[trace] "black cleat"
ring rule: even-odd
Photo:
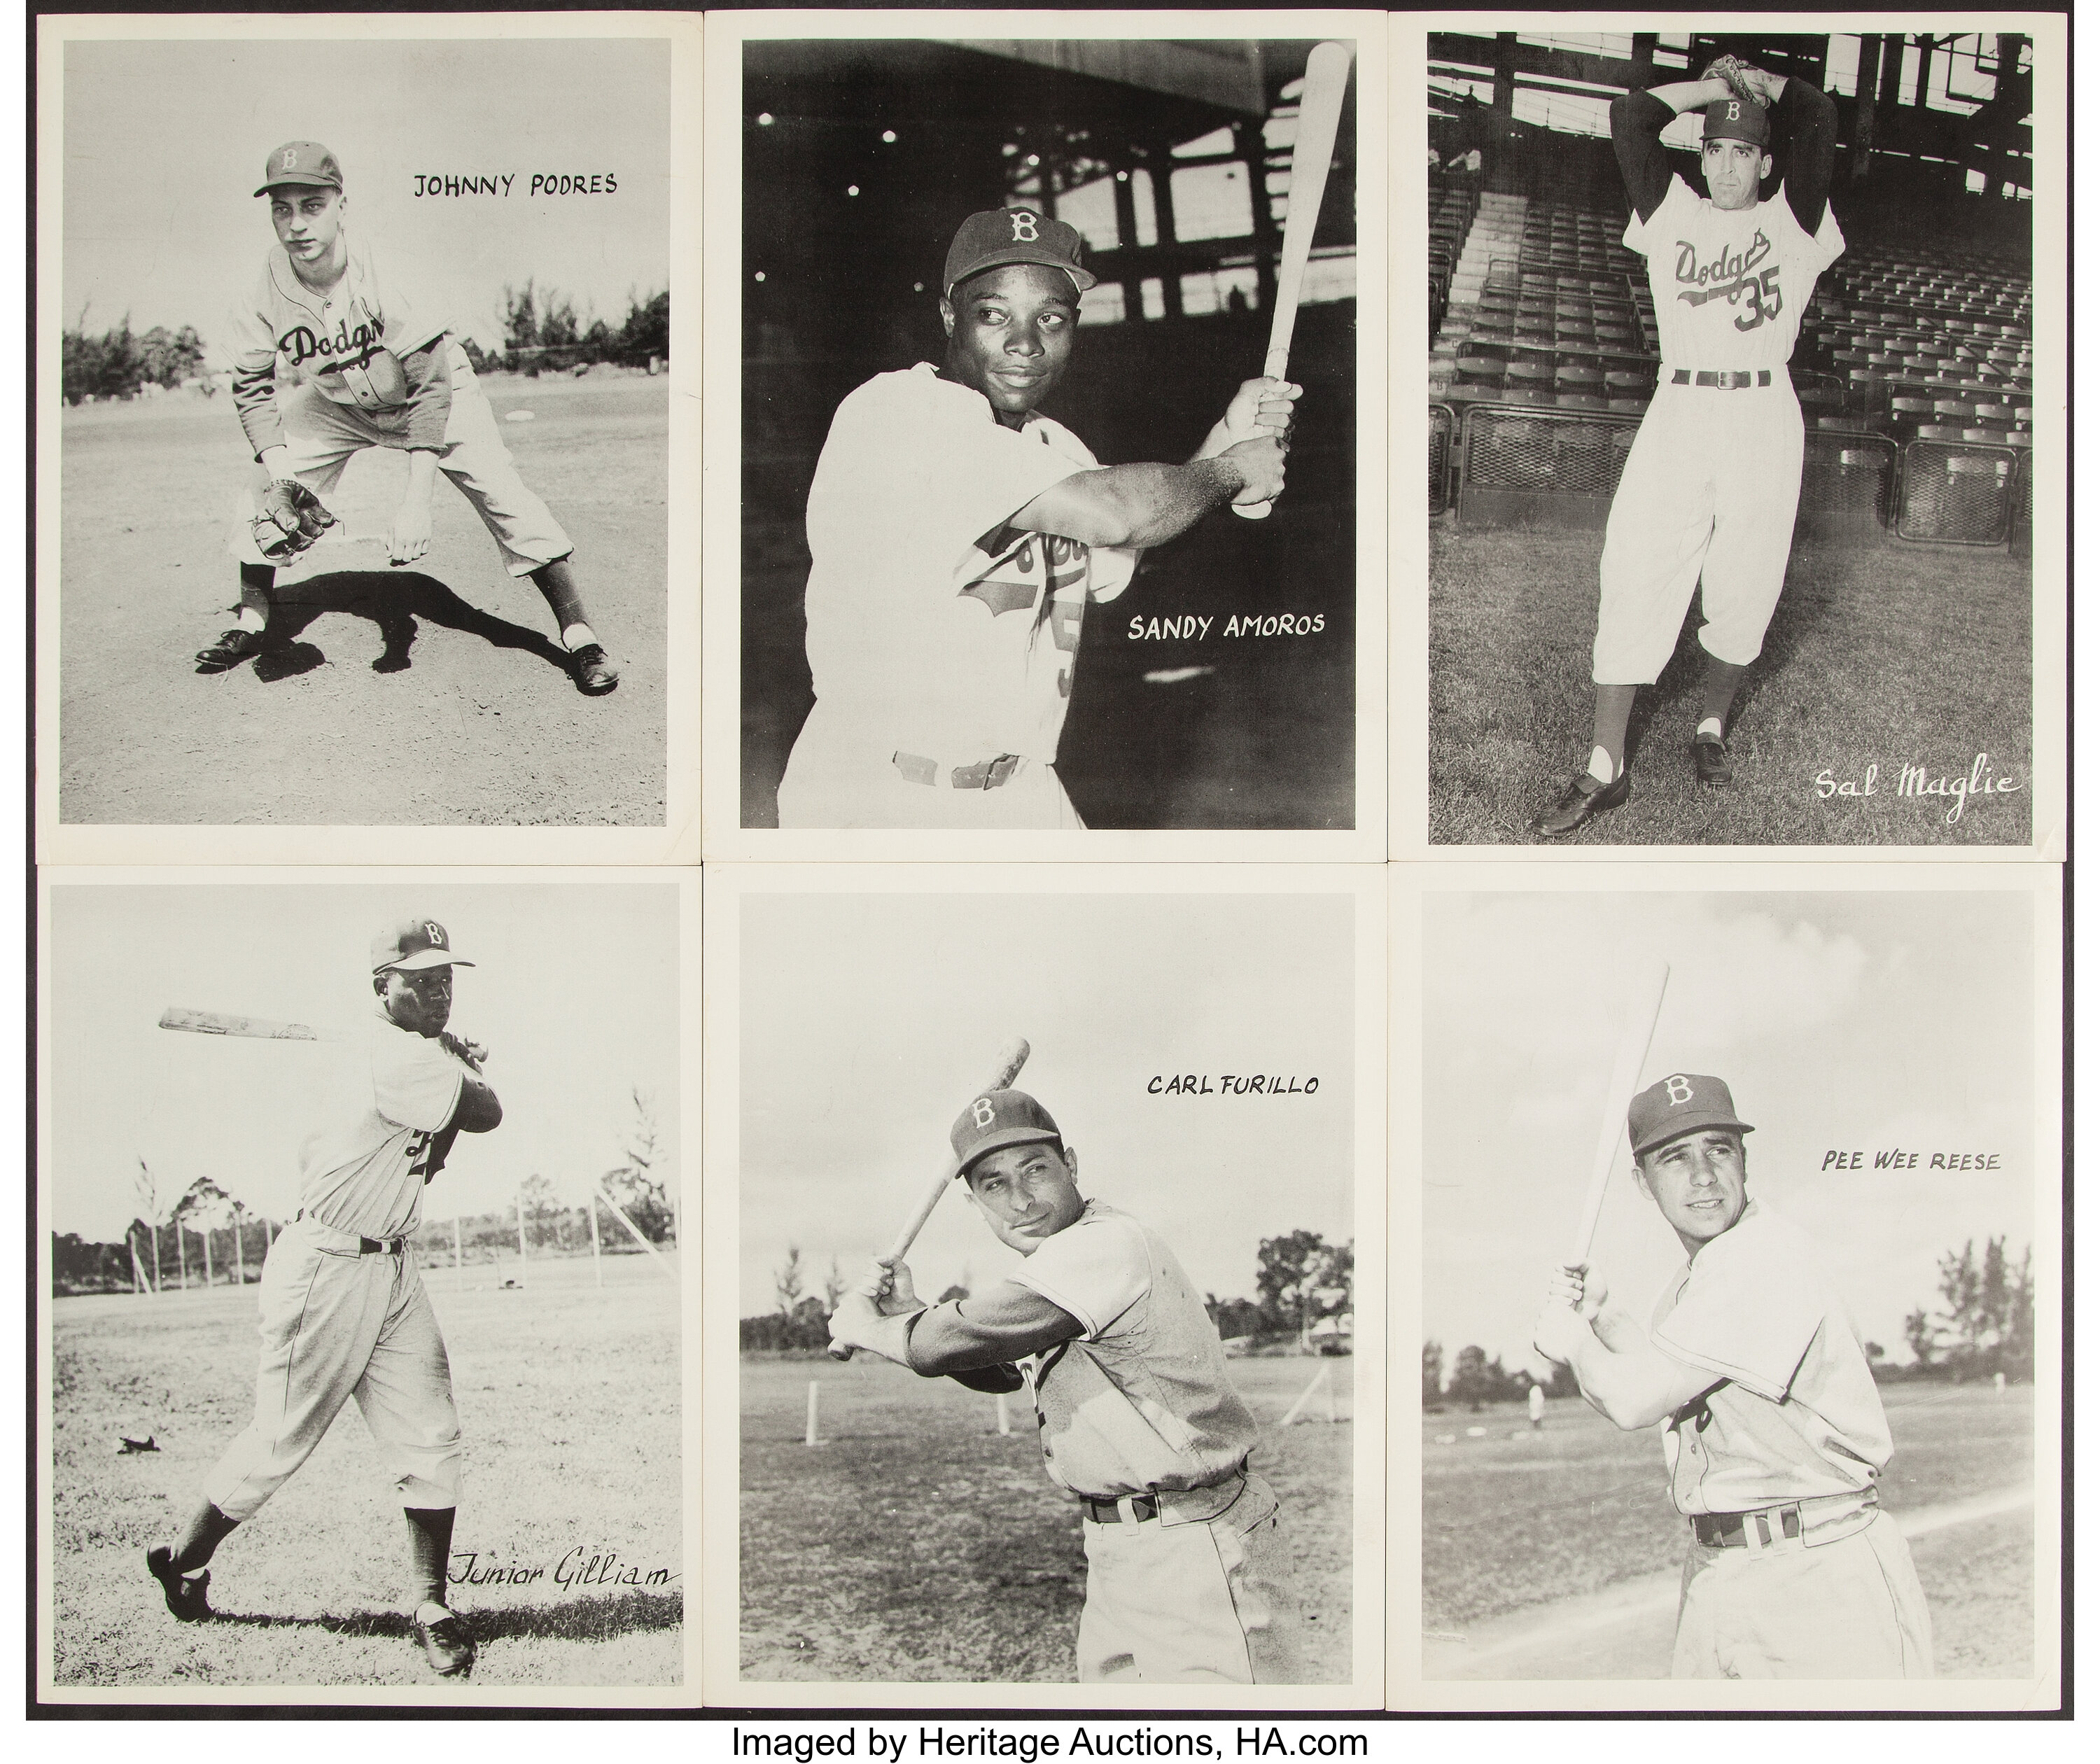
[[[1720,785],[1730,783],[1733,778],[1726,744],[1721,737],[1703,734],[1696,734],[1691,747],[1698,781],[1704,785]]]
[[[1617,779],[1608,784],[1604,783],[1586,770],[1580,772],[1553,806],[1535,818],[1531,825],[1534,831],[1545,836],[1560,836],[1573,832],[1595,817],[1622,805],[1630,796],[1630,772],[1623,770]]]
[[[173,1568],[171,1548],[163,1546],[150,1548],[147,1553],[148,1568],[161,1586],[169,1612],[180,1621],[199,1621],[212,1616],[206,1591],[210,1578],[209,1569],[188,1577]]]
[[[211,673],[227,671],[260,654],[264,647],[263,633],[236,626],[223,632],[216,642],[195,655],[198,673]]]
[[[462,1619],[449,1611],[443,1618],[427,1623],[416,1617],[415,1629],[430,1669],[439,1677],[464,1677],[470,1674],[476,1653]]]
[[[620,676],[600,644],[591,643],[569,655],[569,669],[579,690],[589,695],[602,695],[615,689]]]

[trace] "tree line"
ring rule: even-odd
[[[1864,1349],[1877,1382],[1925,1379],[1962,1383],[2003,1374],[2009,1383],[2030,1382],[2034,1375],[2034,1295],[2031,1245],[2014,1266],[2009,1258],[2005,1237],[1988,1238],[1979,1257],[1973,1238],[1939,1259],[1939,1309],[1919,1306],[1905,1320],[1906,1340],[1913,1357],[1907,1365],[1890,1362],[1882,1343],[1867,1340]],[[1447,1371],[1442,1343],[1432,1338],[1422,1348],[1422,1401],[1426,1410],[1460,1406],[1476,1411],[1491,1403],[1524,1400],[1537,1378],[1524,1366],[1511,1372],[1476,1344],[1462,1347]],[[1579,1396],[1579,1386],[1568,1367],[1556,1366],[1545,1387],[1548,1396]]]
[[[1260,1241],[1256,1256],[1255,1299],[1205,1298],[1206,1308],[1224,1340],[1242,1342],[1248,1351],[1292,1343],[1306,1351],[1346,1353],[1351,1350],[1353,1316],[1353,1243],[1329,1244],[1319,1233],[1302,1230]],[[814,1278],[798,1246],[790,1244],[783,1263],[773,1271],[776,1303],[766,1312],[739,1320],[740,1347],[746,1352],[816,1352],[828,1347],[828,1321],[849,1285],[835,1256],[823,1275]],[[968,1286],[955,1283],[932,1300],[943,1303],[969,1298]]]

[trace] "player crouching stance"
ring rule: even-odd
[[[1804,426],[1787,367],[1818,276],[1845,249],[1827,201],[1836,145],[1836,107],[1819,89],[1723,58],[1702,78],[1623,95],[1611,107],[1613,139],[1633,210],[1624,242],[1647,258],[1663,359],[1657,390],[1643,417],[1612,501],[1599,568],[1599,604],[1593,650],[1593,744],[1588,765],[1532,826],[1542,836],[1566,836],[1630,796],[1626,735],[1638,687],[1655,682],[1674,650],[1695,585],[1701,592],[1705,671],[1691,756],[1701,784],[1725,785],[1733,776],[1726,742],[1728,714],[1746,668],[1758,657],[1784,584],[1801,487]],[[1701,162],[1710,196],[1702,201],[1671,169],[1659,136],[1678,113],[1704,106]],[[1771,173],[1769,104],[1789,125],[1789,162],[1782,195],[1759,201],[1759,179]]]
[[[973,1100],[951,1133],[960,1177],[993,1234],[1027,1260],[1012,1277],[982,1295],[926,1307],[915,1295],[909,1268],[879,1260],[867,1281],[842,1299],[830,1323],[835,1345],[865,1348],[927,1377],[949,1375],[974,1389],[1009,1392],[1032,1384],[1048,1475],[1079,1499],[1089,1575],[1076,1643],[1079,1682],[1278,1683],[1300,1681],[1297,1606],[1274,1493],[1247,1463],[1259,1428],[1229,1382],[1216,1329],[1166,1244],[1135,1218],[1079,1194],[1076,1159],[1045,1109],[1027,1093],[1004,1089]]]
[[[373,987],[378,1001],[353,1061],[342,1113],[308,1140],[302,1150],[301,1211],[271,1243],[259,1290],[261,1345],[254,1418],[207,1476],[202,1498],[171,1544],[148,1550],[147,1562],[177,1619],[208,1619],[206,1566],[223,1538],[261,1508],[320,1444],[345,1402],[354,1396],[390,1471],[406,1515],[411,1562],[412,1620],[430,1666],[441,1676],[465,1675],[474,1660],[471,1638],[444,1600],[463,1449],[444,1342],[420,1272],[414,1241],[423,1188],[443,1166],[457,1133],[491,1131],[502,1119],[499,1100],[479,1074],[488,1050],[446,1033],[452,995],[453,955],[443,927],[432,919],[404,922],[374,941]]]
[[[320,498],[335,487],[351,456],[369,447],[407,452],[408,483],[389,532],[389,562],[403,566],[421,559],[431,542],[431,493],[440,471],[465,496],[496,542],[511,575],[532,578],[554,612],[574,684],[589,695],[611,692],[620,677],[589,623],[569,561],[574,546],[544,501],[523,483],[464,351],[440,319],[409,301],[402,287],[347,231],[342,174],[334,156],[319,143],[290,142],[271,153],[257,197],[267,197],[279,244],[235,318],[233,401],[260,470],[251,511],[229,532],[228,549],[239,563],[240,591],[235,624],[196,657],[200,673],[223,673],[262,652],[277,565],[290,562],[335,523]]]
[[[796,739],[777,796],[782,827],[1073,829],[1083,825],[1054,770],[1088,605],[1123,593],[1143,549],[1172,540],[1224,502],[1263,503],[1281,493],[1295,386],[1264,378],[1243,382],[1198,454],[1186,464],[1102,466],[1073,432],[1037,412],[1070,366],[1082,293],[1096,280],[1079,262],[1080,235],[1070,225],[1020,207],[973,214],[960,227],[945,258],[939,311],[947,338],[943,363],[879,375],[849,394],[835,414],[808,496],[807,655],[816,701]]]
[[[1659,1300],[1648,1331],[1624,1312],[1604,1312],[1605,1287],[1586,1269],[1557,1270],[1533,1328],[1538,1349],[1573,1370],[1586,1401],[1625,1431],[1661,1424],[1674,1503],[1691,1521],[1672,1665],[1673,1678],[1911,1678],[1932,1676],[1930,1616],[1904,1537],[1878,1504],[1877,1484],[1893,1451],[1885,1413],[1857,1332],[1822,1271],[1814,1241],[1747,1194],[1744,1134],[1727,1085],[1714,1077],[1674,1074],[1639,1094],[1628,1111],[1638,1180],[1682,1242],[1689,1262]]]

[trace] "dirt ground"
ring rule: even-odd
[[[435,1685],[403,1610],[407,1528],[362,1419],[349,1405],[314,1455],[261,1512],[230,1536],[212,1563],[213,1621],[182,1625],[170,1616],[143,1559],[195,1500],[200,1480],[253,1413],[256,1300],[253,1285],[158,1295],[57,1299],[52,1305],[52,1628],[54,1682],[62,1686]],[[445,1335],[468,1449],[466,1484],[454,1539],[452,1598],[479,1647],[474,1684],[676,1686],[682,1681],[683,1570],[678,1294],[649,1258],[607,1257],[603,1288],[593,1285],[589,1259],[534,1260],[523,1289],[502,1286],[517,1263],[425,1274]],[[487,1579],[490,1567],[545,1570],[523,1584]],[[157,1452],[116,1456],[119,1438],[150,1436]],[[591,1558],[619,1563],[589,1581]]]
[[[444,482],[435,492],[433,549],[421,565],[390,569],[382,540],[405,475],[405,455],[368,452],[353,461],[330,504],[343,524],[298,570],[282,571],[269,652],[223,675],[197,674],[192,655],[228,625],[239,584],[223,536],[252,467],[231,401],[189,392],[67,411],[62,443],[60,815],[66,824],[653,825],[665,820],[668,379],[600,366],[584,378],[488,376],[482,381],[526,482],[546,500],[575,542],[575,570],[594,628],[624,675],[612,695],[587,699],[568,678],[550,611],[531,581],[511,577],[469,503]]]
[[[845,1365],[818,1356],[744,1360],[741,1368],[742,1675],[748,1679],[822,1682],[1070,1682],[1085,1572],[1078,1512],[1045,1473],[1026,1393],[1008,1399],[1012,1435],[996,1432],[995,1399],[862,1356]],[[1337,1421],[1317,1395],[1299,1423],[1269,1432],[1253,1462],[1277,1491],[1295,1551],[1306,1649],[1328,1682],[1348,1682],[1351,1655],[1352,1412],[1346,1360],[1334,1360]],[[1317,1368],[1296,1358],[1235,1360],[1231,1374],[1259,1420],[1279,1421]],[[820,1445],[805,1444],[806,1391],[819,1383]]]
[[[1423,1416],[1423,1617],[1426,1672],[1434,1677],[1666,1678],[1684,1528],[1670,1503],[1653,1430],[1622,1434],[1575,1398],[1551,1401],[1542,1431],[1529,1431],[1522,1405],[1495,1405],[1476,1414],[1458,1408]],[[1895,1451],[1882,1486],[1883,1506],[1900,1522],[1923,1524],[1912,1551],[1932,1615],[1937,1674],[1962,1678],[2026,1678],[2032,1670],[2035,1519],[2030,1507],[1993,1502],[2029,1486],[2032,1465],[2033,1390],[2015,1386],[2001,1399],[1988,1387],[1924,1384],[1883,1387]]]

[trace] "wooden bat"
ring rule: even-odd
[[[958,1172],[955,1160],[951,1156],[942,1161],[939,1174],[905,1221],[886,1255],[892,1262],[903,1259]],[[1031,1050],[1026,1039],[1017,1038],[1003,1048],[999,1061],[990,1079],[972,1093],[974,1096],[1009,1087],[1029,1058]],[[832,1358],[840,1360],[851,1360],[852,1349],[834,1347],[828,1350]]]
[[[1601,1116],[1590,1179],[1565,1265],[1571,1269],[1586,1267],[1611,1175],[1621,1146],[1626,1144],[1626,1117],[1652,1037],[1670,972],[1667,962],[1659,962],[1642,976],[1631,999],[1633,1005],[1621,1033]]]
[[[295,1041],[327,1041],[335,1039],[306,1025],[192,1008],[170,1006],[162,1012],[157,1025],[163,1029],[196,1034]]]
[[[1289,203],[1277,273],[1275,303],[1264,371],[1264,376],[1281,381],[1287,377],[1290,346],[1313,234],[1330,170],[1351,61],[1350,51],[1340,42],[1324,42],[1316,46],[1309,55],[1301,90],[1297,133],[1292,152]],[[1266,518],[1273,503],[1233,504],[1235,512],[1246,519]],[[1264,192],[1256,191],[1255,200],[1264,200]]]

